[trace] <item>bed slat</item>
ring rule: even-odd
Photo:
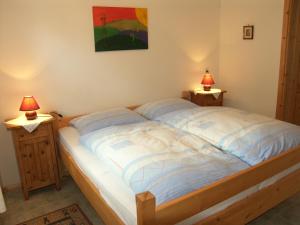
[[[231,225],[235,225],[246,224],[264,213],[271,208],[277,205],[283,201],[297,193],[300,189],[300,169],[296,171],[272,185],[267,187],[232,205],[220,212],[207,218],[202,221],[195,224],[196,225],[222,225],[226,224]]]

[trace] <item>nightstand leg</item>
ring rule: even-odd
[[[56,172],[55,181],[55,186],[57,191],[61,190],[61,178],[60,174],[61,174],[60,168],[59,164],[60,165],[58,162],[58,167]]]
[[[28,191],[24,189],[23,190],[23,195],[25,200],[29,200],[29,191]]]
[[[61,190],[61,186],[60,182],[56,182],[55,187],[57,191],[60,191]]]

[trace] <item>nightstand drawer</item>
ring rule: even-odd
[[[20,163],[23,169],[25,178],[25,184],[29,190],[30,190],[46,186],[50,184],[55,183],[55,179],[53,163],[53,158],[51,154],[51,146],[50,142],[49,137],[40,137],[33,140],[21,141],[20,146],[19,153],[21,158]]]
[[[23,128],[19,128],[16,133],[17,137],[19,141],[22,141],[30,139],[34,139],[40,137],[47,136],[49,135],[48,128],[49,124],[43,124],[38,127],[31,133],[30,133],[26,130]]]

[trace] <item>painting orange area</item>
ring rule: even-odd
[[[146,28],[148,25],[147,10],[148,9],[142,8],[136,8],[135,11],[136,16],[139,22],[145,26]]]
[[[104,24],[120,20],[137,20],[138,18],[137,19],[135,8],[129,8],[111,7],[93,7],[93,19],[94,27],[106,25]]]

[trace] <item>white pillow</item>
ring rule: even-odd
[[[84,135],[93,131],[101,129],[112,126],[122,125],[142,122],[147,121],[145,118],[133,111],[126,108],[114,108],[112,109],[106,110],[93,113],[76,118],[70,121],[70,124],[74,127],[79,131],[80,135]]]
[[[199,106],[189,101],[179,98],[173,98],[171,99],[166,99],[153,102],[147,103],[137,108],[135,111],[147,118],[153,120],[159,117],[168,113],[180,110],[189,109],[194,108]]]

